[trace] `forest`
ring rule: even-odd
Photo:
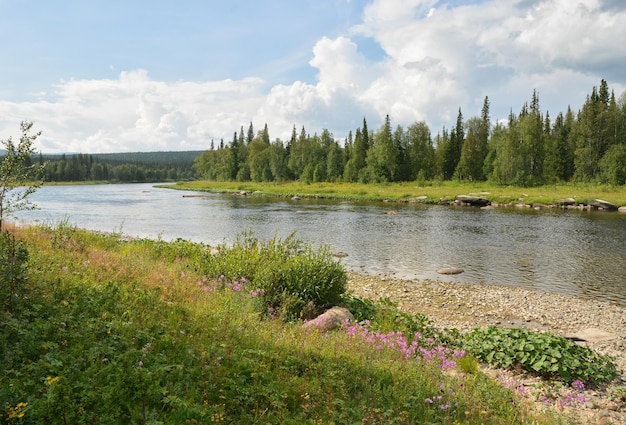
[[[524,103],[518,113],[511,111],[506,123],[491,121],[489,97],[485,97],[480,115],[465,119],[459,107],[456,123],[433,136],[427,124],[421,120],[406,127],[393,127],[389,115],[379,130],[368,129],[365,117],[361,126],[339,141],[327,130],[311,135],[304,128],[298,133],[295,126],[288,141],[270,140],[267,124],[255,134],[252,122],[245,133],[243,125],[229,143],[222,141],[196,158],[194,168],[199,178],[221,181],[253,181],[262,182],[300,180],[305,182],[340,181],[368,183],[439,180],[488,181],[503,185],[532,186],[562,182],[595,182],[613,185],[626,185],[626,91],[618,100],[604,79],[599,86],[593,88],[580,110],[574,112],[571,107],[552,118],[548,112],[541,112],[538,93],[534,90],[529,102]]]
[[[159,182],[185,180],[193,179],[195,175],[193,164],[196,157],[200,155],[203,151],[183,151],[179,152],[136,152],[130,153],[50,155],[40,154],[38,159],[41,164],[45,163],[44,174],[44,181],[49,182],[111,181],[124,183],[131,182]]]

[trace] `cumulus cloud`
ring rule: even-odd
[[[241,80],[160,82],[152,80],[144,70],[122,72],[116,80],[72,80],[60,82],[52,92],[36,96],[33,101],[20,103],[0,102],[0,134],[7,135],[20,119],[33,119],[44,132],[41,142],[43,151],[65,151],[100,152],[109,151],[205,149],[212,139],[230,141],[233,132],[252,121],[257,129],[267,122],[272,138],[288,139],[294,124],[298,131],[302,125],[311,133],[327,128],[339,139],[360,125],[365,116],[371,129],[380,125],[387,113],[395,124],[407,125],[424,119],[434,133],[454,124],[459,106],[466,118],[479,114],[485,95],[490,97],[492,119],[505,118],[511,108],[517,112],[530,97],[533,89],[538,89],[541,109],[555,115],[569,107],[580,107],[593,86],[606,79],[619,96],[626,87],[626,50],[620,47],[626,35],[626,5],[617,0],[488,0],[453,6],[442,0],[373,0],[363,11],[362,21],[341,36],[320,38],[313,47],[309,64],[318,71],[314,83],[300,81],[272,85],[255,77]],[[358,44],[365,37],[379,45],[384,55],[372,60]]]
[[[38,148],[45,152],[117,152],[134,151],[207,149],[212,139],[218,140],[250,119],[263,101],[262,88],[265,82],[252,78],[236,81],[230,80],[206,82],[182,82],[168,83],[151,80],[145,70],[122,72],[116,80],[71,80],[59,83],[52,95],[30,102],[19,103],[0,101],[0,130],[4,136],[14,134],[18,122],[25,119],[36,122],[36,128],[43,131]]]
[[[626,19],[626,8],[613,1],[579,0],[489,1],[452,7],[445,2],[434,0],[374,0],[364,11],[363,22],[352,29],[352,35],[370,37],[380,45],[387,57],[377,62],[370,62],[358,52],[358,47],[349,37],[324,38],[316,44],[310,64],[318,69],[318,82],[314,85],[297,82],[289,86],[274,86],[258,116],[269,118],[273,114],[283,119],[279,126],[287,128],[295,122],[309,123],[318,128],[340,129],[358,122],[361,113],[375,126],[379,125],[388,113],[394,123],[405,125],[422,120],[426,121],[434,132],[453,125],[460,107],[466,117],[479,114],[485,97],[489,95],[493,120],[505,118],[511,109],[517,112],[537,88],[542,109],[555,115],[571,106],[575,109],[581,106],[590,90],[604,77],[619,95],[626,86],[622,68],[626,61],[626,51],[618,46],[626,36],[626,27],[617,24]]]

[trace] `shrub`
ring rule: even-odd
[[[240,234],[232,247],[222,245],[212,252],[207,253],[203,267],[204,272],[208,277],[218,278],[223,275],[228,279],[238,279],[245,276],[250,285],[262,290],[259,294],[260,307],[264,313],[278,311],[285,320],[300,318],[310,318],[339,303],[346,288],[347,278],[344,266],[334,259],[328,247],[324,246],[316,249],[297,240],[293,234],[283,240],[276,238],[264,243],[259,241],[250,233]]]
[[[467,335],[463,343],[464,348],[478,359],[486,362],[496,367],[508,369],[519,368],[528,372],[550,379],[559,378],[568,384],[578,380],[593,384],[611,380],[616,376],[616,368],[612,360],[609,356],[599,354],[586,347],[581,346],[568,339],[548,333],[537,333],[522,329],[503,329],[492,326],[487,328],[477,329]]]

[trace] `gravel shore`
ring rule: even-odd
[[[583,299],[557,294],[511,287],[486,285],[467,285],[428,280],[404,280],[386,276],[378,276],[349,273],[348,290],[355,295],[371,299],[388,298],[397,303],[403,311],[426,314],[438,328],[458,328],[462,333],[478,327],[493,326],[524,328],[537,331],[548,331],[554,334],[568,336],[589,328],[597,328],[615,335],[614,339],[597,342],[580,342],[596,351],[614,357],[619,376],[606,387],[586,390],[584,395],[589,401],[578,410],[585,411],[587,423],[607,423],[626,424],[626,401],[615,395],[615,388],[623,388],[626,392],[626,307],[614,303]],[[532,386],[534,381],[529,376],[524,385]]]

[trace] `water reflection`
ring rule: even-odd
[[[626,305],[626,279],[623,272],[626,262],[626,214],[571,211],[543,211],[508,209],[487,210],[406,204],[360,203],[320,200],[293,200],[193,193],[154,188],[149,185],[102,185],[98,186],[51,186],[42,188],[33,198],[41,210],[20,213],[23,219],[29,221],[39,220],[52,224],[67,217],[71,223],[84,228],[103,231],[121,231],[131,236],[170,239],[182,238],[214,245],[225,241],[230,243],[243,231],[253,231],[258,238],[266,240],[275,236],[284,238],[296,231],[298,238],[310,243],[330,245],[333,250],[346,252],[350,255],[342,260],[349,268],[372,273],[385,273],[407,278],[427,278],[469,283],[504,284],[617,301]],[[466,273],[452,277],[437,275],[435,270],[445,266],[463,267]]]

